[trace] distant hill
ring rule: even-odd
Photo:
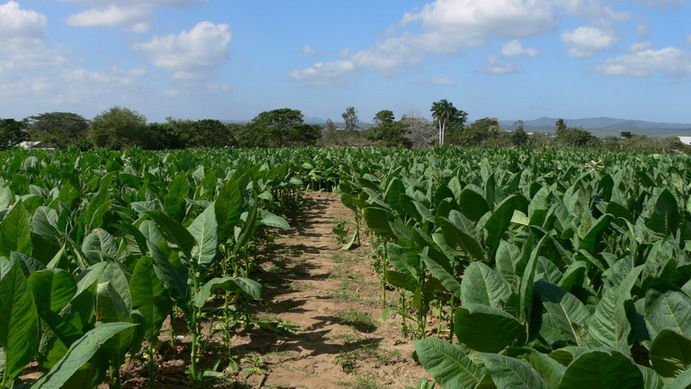
[[[565,119],[568,126],[575,127],[581,127],[590,131],[596,136],[618,135],[624,131],[628,131],[638,135],[659,136],[687,136],[691,135],[691,124],[685,123],[675,123],[653,122],[625,119],[620,119],[605,117],[594,117],[596,118],[573,119]],[[524,128],[529,132],[553,132],[555,123],[558,119],[556,118],[542,117],[537,119],[524,121]],[[507,120],[502,120],[499,124],[503,127],[509,129],[513,128],[515,121]]]

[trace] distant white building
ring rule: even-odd
[[[42,141],[21,141],[18,146],[26,150],[54,150],[54,148],[48,147],[46,147]]]
[[[691,136],[680,136],[678,137],[681,142],[686,145],[691,145]]]

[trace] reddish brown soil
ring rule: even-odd
[[[297,336],[283,336],[266,332],[239,339],[237,349],[246,352],[254,351],[262,355],[265,371],[259,383],[268,388],[403,388],[407,385],[416,386],[419,379],[425,376],[424,370],[411,359],[413,349],[411,343],[401,337],[397,320],[382,323],[381,286],[371,266],[371,248],[367,245],[348,252],[340,251],[340,244],[332,231],[338,221],[352,219],[352,213],[340,203],[338,196],[330,193],[313,193],[308,196],[308,208],[297,222],[297,230],[275,240],[273,253],[263,280],[267,302],[264,313],[297,325]],[[370,317],[374,326],[354,321],[347,316],[359,312]]]

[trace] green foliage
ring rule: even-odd
[[[75,143],[86,139],[89,126],[89,122],[81,116],[75,113],[65,112],[53,112],[49,113],[44,113],[31,117],[27,119],[27,127],[28,135],[31,140],[39,141],[43,142],[45,146],[63,149]]]
[[[417,151],[348,171],[353,176],[341,188],[347,195],[344,199],[360,198],[365,222],[382,249],[383,262],[377,267],[383,281],[397,288],[403,296],[400,304],[385,311],[398,314],[404,321],[416,321],[418,338],[435,333],[425,328],[427,317],[440,305],[441,335],[450,330],[460,346],[429,338],[416,343],[431,341],[447,351],[424,358],[418,348],[419,361],[443,388],[461,386],[444,382],[447,376],[467,374],[468,362],[488,372],[464,387],[644,387],[656,387],[667,381],[684,386],[690,361],[685,349],[689,339],[691,297],[688,246],[691,212],[686,200],[691,194],[685,184],[691,160],[686,156],[620,154],[583,149],[530,151],[524,149],[484,150],[445,149],[431,155]],[[563,123],[562,134],[571,130]]]
[[[25,131],[26,123],[22,121],[18,121],[14,119],[0,119],[0,150],[7,149],[17,145],[25,139],[26,137]]]
[[[462,130],[467,119],[467,114],[465,111],[457,109],[453,104],[446,99],[441,100],[433,103],[430,110],[439,130],[438,133],[439,136],[438,141],[438,145],[444,145],[446,142],[446,132],[447,126],[453,126],[456,131]]]
[[[357,124],[359,120],[357,114],[357,110],[352,106],[346,108],[346,111],[342,115],[345,125],[345,131],[354,131],[358,129],[358,125]]]
[[[316,125],[311,125],[303,123],[303,114],[298,110],[283,108],[270,111],[262,112],[243,128],[237,136],[239,144],[246,147],[291,147],[315,145],[321,137],[321,128]]]
[[[88,135],[95,147],[106,147],[117,150],[130,148],[135,146],[139,146],[143,144],[142,135],[146,130],[146,118],[140,114],[127,108],[115,106],[93,118],[89,126]]]

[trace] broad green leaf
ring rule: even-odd
[[[501,309],[511,294],[510,286],[496,271],[483,263],[479,262],[473,262],[465,269],[461,285],[461,300],[463,304],[480,304]]]
[[[521,388],[530,389],[537,388],[548,389],[547,382],[527,363],[518,359],[503,355],[487,353],[479,353],[478,356],[483,362],[485,367],[489,371],[493,381],[498,389]]]
[[[644,382],[644,389],[664,389],[664,382],[662,377],[656,372],[651,368],[642,365],[638,365],[639,369],[640,369],[643,376]]]
[[[645,310],[646,323],[652,339],[656,338],[658,333],[666,329],[674,331],[688,339],[691,338],[691,298],[680,292],[673,291],[669,291],[662,293],[654,289],[650,289],[646,295]]]
[[[39,206],[31,217],[31,228],[32,232],[40,236],[47,241],[55,244],[59,244],[58,221],[58,214],[56,210],[45,206]]]
[[[393,243],[387,243],[386,247],[387,249],[387,255],[388,259],[397,271],[408,274],[416,278],[420,278],[421,269],[420,262],[420,258],[416,250],[411,250]]]
[[[87,235],[82,244],[82,250],[88,261],[92,264],[110,259],[115,260],[118,258],[118,245],[114,236],[103,229],[97,228]]]
[[[11,251],[19,251],[27,254],[31,254],[32,247],[31,234],[31,230],[29,222],[29,215],[24,206],[24,203],[21,201],[16,203],[5,217],[0,224],[0,256],[4,256],[9,257]]]
[[[4,187],[0,187],[0,211],[7,209],[12,203],[14,199],[14,196],[11,191],[9,187],[3,186]]]
[[[574,296],[555,285],[540,280],[535,283],[535,290],[539,295],[543,305],[547,312],[558,326],[565,337],[563,340],[568,340],[579,346],[584,346],[586,342],[585,335],[586,337],[585,325],[590,313],[585,305]]]
[[[659,195],[656,201],[654,210],[646,222],[646,226],[651,230],[662,235],[666,235],[675,234],[679,224],[679,207],[673,195],[668,189],[664,189]]]
[[[130,280],[130,286],[132,297],[132,308],[139,311],[144,316],[144,335],[147,340],[155,340],[160,332],[162,324],[170,312],[171,307],[171,303],[163,283],[159,278],[154,268],[153,259],[149,257],[141,257],[137,263],[134,269],[132,277]]]
[[[606,289],[603,294],[593,313],[588,321],[588,345],[592,347],[598,347],[602,346],[614,349],[618,349],[627,353],[629,352],[628,338],[631,328],[626,312],[626,303],[631,297],[630,292],[643,269],[643,266],[639,266],[626,276],[620,285]]]
[[[32,291],[38,313],[42,316],[49,311],[59,313],[71,300],[75,295],[77,291],[77,284],[72,275],[62,270],[56,269],[48,269],[32,273],[29,277],[28,281]]]
[[[460,212],[464,214],[469,219],[476,222],[490,210],[489,206],[483,195],[469,188],[465,188],[460,194],[458,200]]]
[[[596,254],[599,251],[595,249],[600,245],[605,232],[609,227],[612,220],[612,216],[607,214],[599,218],[595,223],[588,231],[585,236],[581,240],[579,246],[579,250],[585,250],[592,254]]]
[[[664,389],[688,389],[691,385],[691,367],[685,371],[677,376],[674,380],[667,384]]]
[[[9,382],[19,375],[26,365],[31,362],[37,349],[39,338],[39,323],[36,308],[30,287],[25,276],[17,262],[10,262],[4,258],[0,258],[2,265],[0,272],[0,308],[2,312],[0,316],[0,346],[4,351],[4,373],[3,382]]]
[[[134,322],[131,307],[126,304],[110,282],[106,282],[97,285],[96,291],[97,299],[96,309],[97,313],[96,321],[96,325],[100,325],[104,323],[123,322]],[[124,363],[125,355],[129,350],[136,335],[133,328],[118,333],[108,340],[104,347],[110,356],[111,362],[117,366]]]
[[[236,181],[232,180],[225,183],[221,189],[215,201],[215,210],[219,233],[219,241],[224,242],[230,238],[233,228],[239,224],[241,215],[244,207],[244,199],[241,191]]]
[[[104,343],[114,336],[123,331],[133,327],[137,324],[116,322],[103,324],[88,332],[76,342],[72,344],[63,358],[48,372],[39,378],[31,387],[33,389],[60,389],[77,371],[81,366],[90,361],[94,355]]]
[[[192,250],[196,244],[194,236],[178,222],[171,218],[163,212],[157,211],[150,211],[145,213],[155,222],[163,236],[169,241],[177,245],[186,255],[191,256]]]
[[[650,359],[653,369],[659,374],[664,377],[675,377],[688,369],[691,364],[691,340],[671,330],[662,330],[655,338],[650,348]]]
[[[200,288],[194,298],[194,304],[198,307],[203,307],[206,302],[211,296],[214,289],[222,289],[234,292],[240,292],[256,300],[261,300],[261,284],[251,279],[239,277],[218,277],[209,281]]]
[[[641,372],[634,362],[619,351],[610,349],[603,348],[588,351],[578,356],[567,368],[560,384],[558,388],[617,389],[638,389],[643,388],[643,377]]]
[[[442,266],[425,254],[423,253],[419,256],[424,262],[428,270],[429,270],[433,277],[440,281],[441,283],[448,292],[464,301],[462,297],[462,286],[460,282]]]
[[[488,249],[488,255],[490,258],[494,258],[496,252],[500,241],[508,228],[511,222],[515,210],[524,210],[527,206],[527,201],[523,195],[512,195],[501,202],[495,209],[487,220],[484,226],[487,231],[487,237],[485,243]]]
[[[162,281],[169,295],[179,306],[184,307],[189,303],[188,295],[189,289],[187,282],[187,273],[184,272],[184,268],[179,269],[184,273],[179,272],[170,262],[169,260],[151,241],[147,240],[149,246],[149,250],[152,256],[154,265],[154,269],[158,278]]]
[[[420,282],[415,276],[408,273],[390,270],[386,270],[382,275],[383,279],[392,285],[399,288],[412,292],[416,291],[419,288]]]
[[[179,222],[182,222],[186,212],[186,200],[190,189],[188,176],[184,174],[180,174],[171,181],[168,187],[163,203],[165,212],[170,218]]]
[[[111,261],[97,263],[84,270],[78,277],[78,288],[77,295],[95,283],[100,284],[109,282],[126,304],[126,306],[131,308],[132,302],[130,290],[128,281],[121,264]]]
[[[193,222],[188,228],[189,233],[193,236],[196,241],[196,245],[192,251],[192,255],[197,264],[204,267],[208,267],[213,263],[217,253],[218,241],[218,226],[215,214],[215,206],[212,204],[203,211]]]
[[[374,232],[375,234],[383,236],[385,238],[394,238],[394,235],[389,224],[389,218],[391,217],[391,213],[383,208],[373,207],[366,207],[363,211],[363,216],[368,228]]]
[[[441,217],[443,218],[438,218],[437,222],[445,239],[449,246],[455,249],[459,249],[472,260],[483,261],[486,259],[485,251],[476,238],[467,233],[456,221]],[[458,211],[452,211],[450,215],[453,214]]]
[[[559,383],[563,377],[564,373],[566,369],[565,366],[549,356],[533,349],[530,349],[523,357],[532,367],[547,383],[549,387],[558,387]]]
[[[283,217],[273,214],[266,213],[260,220],[260,224],[284,230],[289,230],[292,228],[287,221]]]
[[[399,212],[403,212],[400,202],[400,197],[405,194],[405,186],[399,177],[394,177],[396,178],[392,179],[383,195],[384,200],[391,206],[391,208]]]
[[[455,322],[455,333],[459,340],[467,346],[476,351],[487,352],[498,352],[511,345],[522,345],[526,340],[527,336],[525,327],[513,316],[501,310],[484,305],[474,304],[465,304],[456,311]]]
[[[450,344],[443,340],[434,338],[413,341],[415,349],[420,362],[427,372],[445,389],[462,388],[471,388],[478,384],[485,373],[486,370],[472,362],[465,354],[463,350],[460,346]]]

